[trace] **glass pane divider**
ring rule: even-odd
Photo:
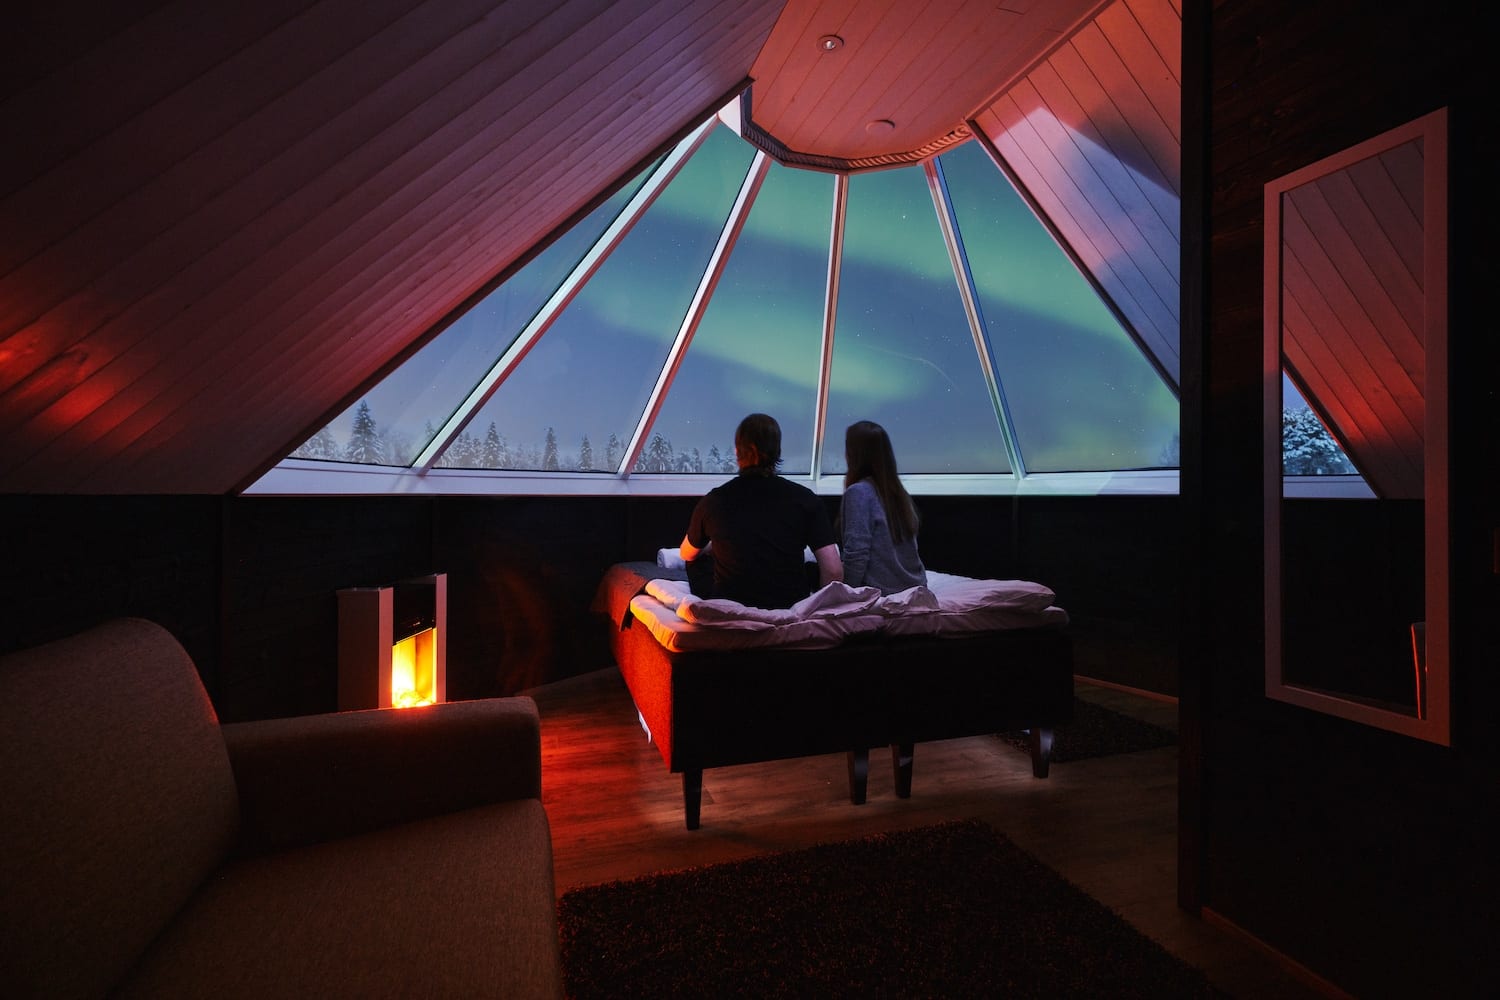
[[[438,458],[452,443],[578,293],[584,285],[670,182],[718,123],[717,117],[710,117],[672,150],[574,269],[444,424],[412,463],[412,468],[424,476],[432,469]]]
[[[1019,480],[1026,477],[1026,469],[1008,402],[994,363],[977,291],[962,242],[962,238],[939,160],[935,158],[924,163],[924,171],[933,200],[934,208],[975,346],[982,376],[989,394],[1011,471]]]
[[[640,419],[626,448],[622,464],[615,472],[627,479],[634,468],[668,391],[702,319],[769,169],[771,157],[758,150],[744,179],[697,288]]]
[[[828,273],[822,336],[818,385],[815,406],[810,476],[815,489],[821,477],[823,446],[826,425],[835,331],[849,191],[849,179],[847,174],[834,174],[835,187],[831,215]]]
[[[1179,380],[1166,368],[1110,294],[1025,185],[990,137],[974,119],[967,122],[973,136],[989,158],[1085,280],[1134,343],[1145,359],[1151,364],[1173,395],[1180,398]]]

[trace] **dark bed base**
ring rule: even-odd
[[[687,828],[699,827],[702,779],[705,768],[839,752],[847,753],[851,802],[865,802],[870,747],[891,746],[897,795],[910,796],[916,742],[1030,729],[1033,772],[1038,779],[1047,776],[1053,727],[1071,720],[1073,705],[1072,646],[1067,631],[1055,628],[1007,630],[957,638],[860,636],[831,649],[675,653],[667,650],[628,613],[628,601],[651,577],[672,575],[649,564],[622,564],[611,569],[601,586],[595,609],[610,615],[612,651],[637,708],[671,773],[682,773]]]

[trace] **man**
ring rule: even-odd
[[[786,608],[810,594],[810,579],[804,563],[804,548],[811,548],[817,563],[819,586],[842,579],[843,572],[832,524],[823,503],[810,489],[780,477],[777,471],[781,460],[781,435],[779,424],[767,414],[753,413],[743,419],[735,433],[735,449],[739,473],[734,479],[710,491],[696,505],[680,549],[696,594],[730,599],[753,607]],[[711,556],[712,578],[695,569],[694,561],[704,554]]]

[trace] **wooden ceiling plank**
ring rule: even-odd
[[[1405,204],[1380,165],[1369,161],[1323,179],[1319,186],[1331,210],[1342,223],[1359,255],[1362,284],[1357,287],[1360,301],[1377,302],[1382,314],[1393,309],[1394,316],[1377,324],[1386,340],[1414,373],[1425,368],[1424,327],[1426,310],[1420,268],[1413,274],[1399,248],[1413,244],[1420,248],[1424,242],[1421,223],[1410,215]]]
[[[86,0],[54,0],[48,4],[31,4],[20,17],[12,17],[7,25],[9,48],[0,66],[0,100],[34,100],[34,89],[48,88],[57,83],[64,67],[75,67],[84,54],[108,44],[113,39],[131,30],[133,25],[156,14],[161,5],[160,0],[124,0],[102,5]]]
[[[1337,393],[1326,390],[1332,379],[1343,380],[1326,346],[1315,338],[1301,335],[1312,323],[1301,311],[1300,303],[1293,293],[1284,298],[1283,319],[1292,351],[1285,356],[1285,367],[1295,382],[1326,389],[1321,398],[1308,389],[1302,393],[1343,450],[1374,490],[1381,493],[1389,492],[1399,480],[1400,472],[1389,467],[1391,447],[1367,403],[1356,393]],[[1367,430],[1375,428],[1380,435],[1373,439],[1365,436]],[[1304,347],[1316,348],[1311,354]]]
[[[971,117],[974,111],[987,100],[993,86],[989,69],[995,65],[1014,65],[1022,41],[1034,43],[1037,36],[1026,20],[994,9],[987,3],[966,5],[960,15],[943,26],[941,32],[928,43],[930,72],[922,79],[920,87],[894,86],[896,121],[912,119],[932,141],[948,133]],[[949,110],[935,117],[934,110],[957,109],[957,118]],[[958,45],[952,42],[954,36],[961,40]]]
[[[754,118],[774,134],[793,105],[803,101],[814,101],[820,96],[808,93],[808,77],[817,65],[817,52],[809,54],[805,48],[824,34],[840,34],[847,30],[851,12],[859,0],[789,0],[767,39],[766,48],[775,56],[753,61],[751,74],[760,84],[752,91],[752,111]],[[847,38],[845,47],[832,55],[846,65],[849,51]]]
[[[1042,130],[1049,129],[1049,115],[1030,112],[1042,106],[1041,98],[1029,83],[1018,85],[1005,120],[1007,136],[1018,148],[1024,148],[1032,171],[1025,178],[1028,189],[1036,193],[1039,188],[1047,190],[1054,201],[1045,210],[1077,249],[1079,241],[1095,248],[1100,259],[1107,259],[1122,285],[1130,288],[1132,296],[1143,311],[1153,316],[1152,326],[1163,331],[1177,328],[1179,302],[1176,281],[1157,283],[1144,270],[1155,258],[1151,253],[1138,259],[1124,240],[1140,235],[1123,226],[1121,233],[1098,211],[1090,191],[1104,205],[1112,200],[1087,178],[1090,171],[1079,171],[1084,175],[1076,178],[1069,174],[1070,164],[1061,160]]]
[[[1387,151],[1377,158],[1352,165],[1349,172],[1361,189],[1369,189],[1372,193],[1365,197],[1374,204],[1389,204],[1390,208],[1381,212],[1381,224],[1394,251],[1401,259],[1412,283],[1418,288],[1425,287],[1425,170],[1419,143],[1413,142]]]
[[[95,374],[107,382],[115,383],[124,377],[127,384],[141,373],[138,369],[192,352],[160,350],[173,324],[183,332],[174,339],[202,337],[212,303],[225,310],[233,310],[243,300],[209,295],[208,291],[228,277],[245,281],[251,278],[252,250],[244,250],[236,257],[212,270],[208,268],[220,255],[207,253],[193,265],[188,286],[196,291],[186,298],[187,292],[152,294],[121,316],[109,337],[97,333],[86,344],[83,350],[99,359],[84,372],[82,365],[76,366],[75,377],[80,383]],[[235,233],[239,243],[251,242],[257,255],[274,245],[281,235],[278,231],[264,233],[269,215],[263,215],[248,227]],[[8,407],[14,412],[19,394],[13,392],[4,397]],[[144,352],[133,350],[134,346],[149,340],[153,346]],[[304,200],[304,206],[310,214],[317,206]],[[123,376],[121,371],[136,371],[132,377]],[[65,384],[55,388],[65,390],[73,388]],[[33,408],[46,399],[32,401]]]
[[[1347,317],[1326,293],[1330,282],[1307,266],[1307,262],[1292,249],[1284,256],[1283,277],[1285,291],[1283,351],[1289,366],[1306,388],[1310,401],[1326,414],[1335,434],[1380,496],[1410,496],[1414,485],[1419,496],[1422,482],[1421,427],[1410,422],[1388,392],[1371,390],[1381,385],[1377,371],[1361,351],[1357,335],[1344,324]]]
[[[1298,296],[1309,319],[1313,322],[1312,332],[1326,344],[1344,372],[1348,373],[1348,385],[1342,391],[1368,399],[1380,422],[1391,429],[1391,437],[1420,439],[1424,418],[1421,389],[1413,385],[1378,336],[1373,335],[1366,320],[1344,286],[1339,268],[1313,239],[1294,207],[1283,214],[1284,229],[1289,237],[1284,247],[1284,272],[1300,283]]]
[[[9,299],[12,289],[54,289],[47,295],[65,303],[68,292],[46,277],[61,272],[64,260],[73,290],[88,289],[107,317],[117,314],[131,303],[124,289],[135,289],[173,278],[172,261],[199,261],[215,231],[236,231],[236,220],[227,213],[213,218],[204,214],[199,229],[183,224],[201,210],[223,212],[226,203],[238,209],[241,226],[256,218],[278,199],[297,190],[300,178],[338,160],[350,143],[361,143],[373,124],[355,125],[359,131],[340,141],[333,138],[351,122],[381,120],[376,115],[345,114],[310,135],[304,123],[309,103],[332,109],[334,95],[369,98],[371,80],[401,75],[379,58],[373,65],[351,60],[328,67],[324,76],[314,81],[317,100],[294,89],[161,176],[0,281],[0,301]],[[8,349],[47,353],[62,346],[31,333],[19,348],[14,341],[0,343]],[[395,31],[386,37],[412,52],[409,32]],[[19,309],[0,317],[0,329],[11,329]],[[92,330],[91,325],[71,328],[71,335],[80,339]],[[259,201],[245,195],[254,184],[263,188]],[[60,330],[43,316],[42,331]],[[291,158],[298,148],[309,158],[306,162]],[[209,224],[215,227],[207,236],[200,235]],[[343,88],[333,82],[342,75]],[[430,35],[421,40],[436,43]]]
[[[1175,234],[1180,228],[1180,148],[1175,145],[1165,149],[1153,147],[1151,140],[1160,138],[1160,132],[1148,137],[1135,128],[1135,124],[1113,100],[1110,81],[1100,80],[1075,47],[1070,44],[1059,48],[1046,65],[1057,73],[1091,125],[1093,139],[1116,153],[1122,161],[1147,182],[1144,189],[1162,219]]]
[[[171,97],[307,7],[310,0],[269,0],[253,4],[181,3],[169,6],[147,0],[138,11],[123,3],[89,3],[87,12],[73,9],[67,3],[36,5],[22,25],[8,24],[17,46],[8,48],[0,73],[9,75],[18,59],[31,62],[27,85],[0,88],[0,135],[26,136],[28,141],[0,160],[0,205],[18,190]],[[26,24],[60,14],[59,21],[41,26],[39,33],[26,32]],[[171,58],[141,59],[141,53],[171,54]]]
[[[172,229],[177,246],[151,245],[129,255],[120,268],[162,270],[162,262],[185,261],[184,269],[156,279],[158,289],[166,282],[190,288],[194,306],[216,292],[222,282],[245,274],[251,260],[320,217],[321,212],[345,199],[350,187],[389,171],[414,145],[411,134],[429,136],[451,125],[476,104],[471,81],[485,79],[503,65],[504,49],[495,52],[486,32],[470,31],[469,61],[485,57],[455,83],[448,68],[437,79],[445,82],[432,96],[375,136],[367,137],[369,125],[342,137],[343,124],[369,117],[362,102],[297,145],[311,156],[305,161],[285,156],[253,173],[254,186],[242,185],[210,205],[221,214],[201,212],[181,219]],[[128,327],[136,308],[161,299],[153,292],[131,305],[109,299],[104,306],[114,327]],[[526,63],[503,75],[499,99],[510,105],[531,89],[523,78]],[[101,341],[104,331],[81,328],[102,364],[130,344]],[[409,155],[405,160],[409,177],[418,179],[435,169],[431,163]],[[431,54],[433,64],[453,63],[459,53],[442,46]],[[148,330],[157,336],[159,319],[140,318],[136,323],[138,341]],[[151,287],[145,272],[118,279],[123,287]],[[174,316],[190,305],[158,302],[157,317]],[[555,41],[564,42],[578,25],[566,21],[555,32]],[[355,155],[369,163],[362,175],[349,167]],[[347,205],[348,222],[362,214],[361,206]],[[381,90],[364,88],[376,104],[385,99]],[[365,192],[374,200],[386,197],[388,192]],[[294,264],[304,259],[300,253],[287,255]],[[238,246],[243,248],[227,260],[225,255]],[[410,87],[418,95],[432,88]]]
[[[1422,140],[1414,140],[1383,152],[1379,157],[1382,167],[1390,173],[1391,180],[1406,203],[1411,217],[1421,223],[1425,216],[1425,158]],[[1424,250],[1421,245],[1406,249],[1403,241],[1398,241],[1407,255],[1408,266],[1415,274],[1423,271],[1421,261]]]
[[[1180,95],[1157,95],[1143,89],[1142,82],[1096,23],[1084,26],[1069,41],[1109,91],[1124,116],[1145,139],[1151,149],[1181,148]]]
[[[1182,74],[1181,12],[1172,0],[1118,0],[1127,8],[1144,34],[1149,40],[1175,86],[1180,90]]]
[[[1286,243],[1302,248],[1310,241],[1321,250],[1328,269],[1329,296],[1336,297],[1341,307],[1360,321],[1349,324],[1367,344],[1367,351],[1374,351],[1378,342],[1381,356],[1402,367],[1401,379],[1393,372],[1381,372],[1384,379],[1392,386],[1405,383],[1417,393],[1411,404],[1419,406],[1425,366],[1421,329],[1413,329],[1392,298],[1390,291],[1372,267],[1370,253],[1391,252],[1376,221],[1371,217],[1369,205],[1351,190],[1346,176],[1328,176],[1288,194],[1284,202],[1297,211],[1294,227],[1287,230]],[[1415,310],[1420,326],[1422,309]]]
[[[476,266],[473,270],[477,273],[488,275],[494,273],[495,252],[486,244],[477,242],[472,249],[465,254],[465,259],[471,259],[475,261]],[[420,287],[428,279],[422,272],[402,279],[402,284],[390,283],[382,293],[382,298],[398,302],[411,294],[410,290],[403,286],[408,284]],[[320,351],[317,357],[311,358],[308,362],[329,366],[331,371],[335,372],[345,363],[330,351]],[[446,307],[466,296],[461,296],[457,299],[451,298],[444,303],[445,307],[418,329],[424,329],[443,317],[449,311]],[[405,341],[392,350],[399,349],[410,337],[410,327],[404,326],[396,331],[405,337]],[[357,318],[339,322],[357,327],[361,321]],[[278,391],[284,387],[268,384],[267,389]],[[585,164],[589,169],[593,169],[593,164]],[[314,418],[308,417],[308,422]],[[389,350],[385,356],[389,356]]]
[[[994,119],[990,125],[983,116],[979,121],[1009,164],[1025,180],[1027,188],[1092,273],[1131,320],[1137,331],[1169,366],[1176,364],[1177,346],[1169,331],[1175,331],[1175,318],[1133,262],[1129,260],[1103,224],[1096,218],[1076,218],[1071,206],[1087,209],[1065,180],[1048,172],[1055,164],[1028,124],[1017,102],[1002,100],[992,105],[986,116]],[[994,113],[1003,109],[1003,119]]]
[[[264,115],[268,105],[287,106],[284,97],[290,81],[303,82],[318,77],[331,62],[380,33],[410,5],[410,0],[384,0],[367,8],[357,0],[330,0],[296,21],[255,41],[204,77],[182,87],[0,203],[0,276],[7,277],[78,232],[97,230],[100,216],[119,216],[140,191],[170,185],[180,202],[208,196],[216,186],[251,169],[254,161],[244,157],[213,158],[213,147],[259,114],[257,139],[264,142],[281,133],[277,118]],[[16,323],[5,297],[0,295],[0,329],[10,329]],[[131,232],[149,231],[156,220],[147,214],[130,218]],[[69,269],[87,274],[89,256],[74,262],[77,246],[69,248]],[[47,104],[45,112],[65,119],[70,109]],[[24,277],[11,286],[26,290],[33,282]]]
[[[229,378],[235,394],[253,400],[254,396],[281,390],[291,383],[283,377],[277,377],[276,351],[268,347],[260,353],[270,352],[266,364],[270,366],[270,376],[258,383],[247,375],[235,379],[232,373],[224,377]],[[180,426],[175,429],[185,435],[184,447],[192,447],[195,442],[201,441],[202,429],[199,425],[202,412],[193,413],[190,407],[185,408],[181,401],[174,398],[175,412],[181,414]],[[378,363],[381,358],[389,356],[396,348],[382,342],[379,329],[373,328],[361,331],[361,350],[372,349],[383,352],[376,355],[373,363]],[[140,420],[155,420],[150,429],[155,434],[161,434],[164,418],[144,413]],[[266,443],[262,445],[266,453],[283,443],[291,432],[285,432],[272,439],[275,443]],[[409,339],[411,327],[393,320],[385,325],[393,328]],[[303,330],[299,335],[291,335],[289,347],[296,348],[304,345],[307,333]],[[451,302],[445,301],[430,319],[435,321]],[[315,404],[312,411],[315,415],[321,408],[321,404]],[[214,399],[204,400],[204,405],[212,406]],[[412,319],[404,314],[401,318],[408,324]],[[312,417],[303,417],[304,424],[311,421]],[[408,296],[412,295],[410,288],[404,290]],[[136,426],[146,426],[138,421]],[[237,476],[244,475],[240,471]]]
[[[976,121],[1019,176],[1045,215],[1052,221],[1082,263],[1127,318],[1146,347],[1175,378],[1180,363],[1176,322],[1145,277],[1127,273],[1138,266],[1125,258],[1111,238],[1103,249],[1093,242],[1090,228],[1076,220],[1061,194],[1054,190],[1043,167],[1030,159],[1036,139],[1023,143],[1017,139],[1024,129],[1024,112],[1018,104],[999,100]],[[1012,135],[1011,122],[1018,131]]]
[[[497,265],[493,249],[483,242],[476,242],[463,259],[474,259],[480,278],[474,285],[483,284],[496,269]],[[398,302],[411,294],[392,282],[387,282],[378,302],[366,305],[367,310],[378,316],[383,312],[381,302],[388,298]],[[403,255],[410,260],[437,259],[436,250],[450,248],[433,246],[411,249],[406,243],[399,250],[410,250]],[[473,287],[465,287],[460,295],[448,297],[438,315],[431,318],[435,321],[447,312],[453,302],[467,297],[473,291]],[[339,319],[326,321],[324,325],[335,323],[339,325],[362,325],[358,317],[340,317]],[[425,225],[423,229],[432,234],[433,240],[442,241],[444,226]],[[691,106],[694,112],[702,111],[696,85],[690,99],[694,102]],[[430,286],[431,280],[422,273],[413,278],[420,285]],[[562,177],[558,183],[568,184],[569,178]],[[498,192],[497,197],[505,200],[505,192]],[[379,265],[373,265],[378,272],[385,270]],[[474,268],[459,267],[460,272]],[[425,325],[417,329],[425,329]]]
[[[1096,201],[1101,217],[1115,219],[1112,227],[1119,237],[1122,225],[1128,223],[1139,236],[1120,240],[1133,255],[1142,250],[1154,255],[1156,267],[1146,264],[1143,268],[1171,278],[1171,288],[1163,287],[1163,294],[1181,295],[1177,273],[1181,250],[1174,213],[1171,222],[1163,218],[1161,207],[1142,186],[1138,174],[1128,169],[1118,152],[1111,148],[1109,139],[1099,131],[1089,113],[1076,103],[1070,83],[1057,75],[1051,62],[1031,74],[1028,78],[1051,114],[1044,119],[1057,130],[1049,138],[1055,148],[1062,149],[1065,142],[1071,145],[1070,159],[1075,155],[1088,163],[1110,197],[1110,201]],[[1127,128],[1112,130],[1113,135],[1134,135]],[[1173,199],[1169,207],[1176,210],[1177,202]]]
[[[852,82],[865,80],[874,66],[880,27],[893,16],[893,0],[872,0],[869,6],[838,1],[823,4],[809,33],[838,35],[845,42],[841,48],[827,53],[816,48],[817,37],[804,38],[794,52],[794,63],[800,71],[784,79],[766,80],[769,102],[777,111],[773,122],[763,119],[758,107],[752,106],[754,120],[795,152],[818,152],[824,147],[816,140],[830,120],[830,109],[845,104],[845,94],[852,97],[858,88]],[[921,7],[910,3],[895,16],[911,24]],[[840,19],[831,27],[824,27],[836,17]],[[787,95],[785,100],[778,101],[777,94]],[[794,80],[796,90],[788,90]]]

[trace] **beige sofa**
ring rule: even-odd
[[[558,996],[562,994],[549,826],[540,801],[540,721],[530,699],[513,698],[220,725],[188,655],[168,632],[151,622],[125,618],[47,645],[0,658],[0,992],[9,997],[409,997]]]

